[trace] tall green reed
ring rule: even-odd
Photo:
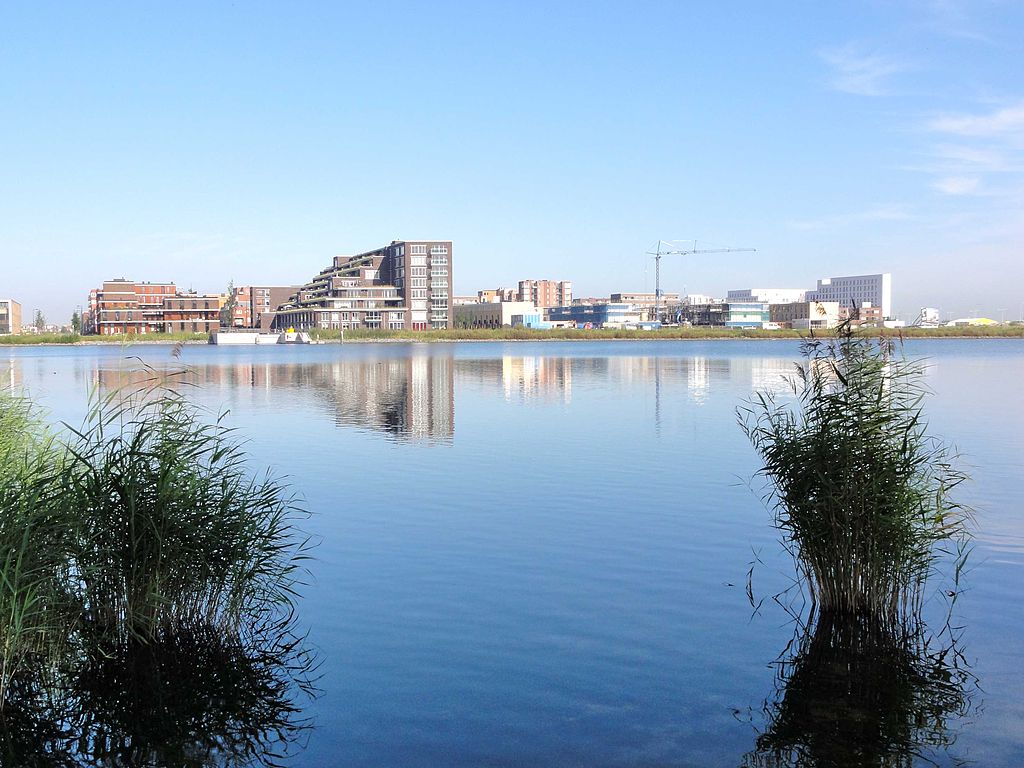
[[[72,543],[74,527],[55,509],[56,481],[60,475],[59,450],[35,410],[27,400],[0,391],[0,704],[4,698],[14,676],[29,663],[53,663],[67,648],[67,626],[74,622],[78,609],[74,588],[73,565],[67,556]]]
[[[833,338],[806,338],[801,347],[802,359],[790,381],[793,400],[762,391],[737,411],[740,423],[763,461],[761,472],[770,482],[776,524],[792,552],[814,606],[825,612],[870,615],[882,623],[897,624],[919,612],[925,584],[946,552],[961,559],[966,549],[970,511],[951,497],[951,491],[966,479],[951,449],[929,434],[922,407],[926,389],[923,383],[924,362],[906,358],[894,340],[862,337],[843,327]]]
[[[104,634],[123,632],[145,639],[178,626],[207,626],[233,630],[265,612],[290,612],[302,562],[307,556],[308,540],[297,533],[296,523],[304,514],[286,490],[270,476],[254,477],[248,472],[242,447],[222,417],[207,421],[180,393],[159,385],[135,392],[120,390],[96,398],[83,427],[70,432],[60,502],[67,515],[82,521],[74,558],[80,567],[86,627]]]
[[[63,670],[129,642],[145,644],[183,632],[214,632],[235,643],[273,626],[282,638],[291,631],[296,593],[311,544],[298,527],[305,514],[285,486],[270,476],[251,473],[241,442],[222,417],[210,418],[155,374],[150,386],[95,394],[83,426],[53,436],[27,401],[0,392],[0,708],[12,680],[27,668]]]

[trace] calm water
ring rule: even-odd
[[[788,615],[770,600],[754,615],[746,595],[746,573],[757,552],[753,588],[757,600],[786,586],[791,572],[751,479],[757,460],[735,422],[734,408],[756,388],[777,388],[797,355],[796,343],[781,342],[709,342],[368,345],[238,348],[186,347],[181,362],[193,368],[197,399],[212,409],[230,409],[230,419],[248,439],[253,464],[287,475],[315,514],[309,526],[322,541],[300,611],[311,641],[322,654],[321,696],[308,706],[317,724],[295,766],[727,766],[776,764],[752,753],[766,725],[765,704],[779,699],[775,662],[795,637]],[[954,441],[974,467],[964,498],[978,509],[979,537],[955,619],[964,627],[960,649],[978,683],[943,735],[953,745],[926,753],[938,764],[1024,765],[1024,474],[1024,344],[1017,340],[910,342],[910,354],[931,358],[929,413],[932,431]],[[176,366],[169,347],[137,346],[126,351],[116,348],[0,348],[0,380],[37,396],[56,420],[80,422],[90,387],[124,380],[140,359],[159,368]],[[941,624],[939,600],[928,611]]]

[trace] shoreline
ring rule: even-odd
[[[305,346],[359,344],[434,343],[555,342],[640,342],[763,341],[767,342],[798,341],[811,337],[807,334],[788,333],[775,335],[776,331],[751,334],[697,334],[675,335],[646,332],[650,335],[617,335],[527,336],[510,334],[484,337],[460,337],[456,334],[449,338],[431,335],[426,337],[406,336],[360,336],[345,339],[337,338],[319,339],[312,345],[279,345],[284,346]],[[217,346],[204,339],[167,339],[139,337],[139,338],[110,340],[102,339],[82,339],[71,341],[59,341],[51,340],[8,342],[0,340],[0,348],[37,347],[67,347],[112,346],[131,347],[143,345],[152,346]],[[928,333],[919,331],[911,334],[888,333],[877,336],[902,338],[905,342],[920,339],[959,340],[1024,340],[1024,331],[1012,331],[1004,333]],[[245,347],[258,345],[239,345]]]

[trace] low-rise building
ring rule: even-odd
[[[863,302],[859,305],[841,302],[839,308],[839,322],[848,322],[854,326],[882,327],[885,318],[881,307],[874,305],[869,302]]]
[[[769,304],[762,302],[716,302],[705,304],[684,304],[679,307],[677,318],[678,322],[699,326],[714,326],[730,328],[764,328],[766,323],[770,323]]]
[[[563,326],[572,325],[578,328],[619,328],[639,324],[642,319],[640,311],[634,308],[631,304],[606,302],[595,304],[574,304],[569,306],[550,308],[547,313],[547,319],[553,325]]]
[[[769,304],[769,318],[771,323],[777,323],[779,327],[802,330],[834,329],[839,323],[839,314],[840,308],[838,302],[786,302]]]
[[[662,292],[659,302],[655,293],[640,292],[624,293],[611,293],[609,303],[628,303],[638,310],[643,321],[658,321],[662,319],[670,312],[675,313],[670,308],[677,307],[681,302],[679,293]],[[661,317],[655,317],[660,308]]]
[[[0,299],[0,335],[13,335],[22,333],[22,309],[21,304],[13,299],[8,298],[6,299]]]
[[[513,327],[513,317],[534,316],[540,319],[541,312],[536,306],[529,302],[507,301],[491,301],[455,307],[455,327],[464,328],[490,328]]]

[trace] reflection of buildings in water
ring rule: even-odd
[[[559,399],[566,403],[571,403],[573,375],[579,375],[579,360],[561,357],[527,356],[505,356],[501,358],[477,359],[460,359],[455,362],[454,372],[461,385],[498,388],[507,400],[515,396],[525,400],[540,397],[550,399]]]
[[[571,403],[572,395],[572,368],[570,358],[537,356],[525,357],[504,356],[501,361],[501,375],[506,399],[511,399],[514,394],[527,400],[538,396],[548,397],[557,396],[566,404]]]
[[[730,358],[645,356],[569,357],[520,356],[507,355],[499,359],[460,359],[455,362],[455,375],[463,384],[499,388],[506,398],[559,398],[566,403],[571,403],[573,385],[593,382],[631,392],[647,388],[655,395],[656,418],[660,418],[662,402],[686,396],[697,405],[703,404],[714,386],[729,383],[733,375]]]
[[[244,389],[260,390],[283,397],[290,391],[307,389],[330,402],[338,426],[354,426],[388,433],[399,439],[451,440],[454,432],[454,391],[453,360],[452,356],[422,355],[409,357],[348,359],[316,364],[244,362],[196,367],[180,377],[180,381],[200,385],[203,390],[229,393]],[[121,386],[136,388],[150,384],[155,378],[154,371],[136,369],[95,369],[94,381],[107,390]],[[168,381],[173,384],[179,379],[172,377]]]
[[[24,379],[20,361],[12,357],[0,366],[0,391],[5,390],[15,393],[19,392],[23,389]]]
[[[699,405],[703,405],[706,401],[710,389],[711,375],[711,369],[710,360],[705,357],[695,357],[690,360],[690,365],[687,372],[687,390],[692,401]]]
[[[775,394],[784,394],[792,391],[790,383],[792,377],[796,372],[795,364],[797,358],[741,357],[729,359],[732,378],[737,381],[744,379],[749,380],[751,391],[757,391]]]
[[[695,402],[702,403],[715,382],[726,383],[732,375],[730,360],[699,357],[639,356],[576,357],[514,356],[507,355],[499,359],[462,359],[455,362],[455,373],[461,382],[499,387],[507,399],[517,396],[527,399],[538,397],[558,398],[571,403],[573,383],[596,381],[626,390],[654,386],[657,392],[677,392],[684,388]]]

